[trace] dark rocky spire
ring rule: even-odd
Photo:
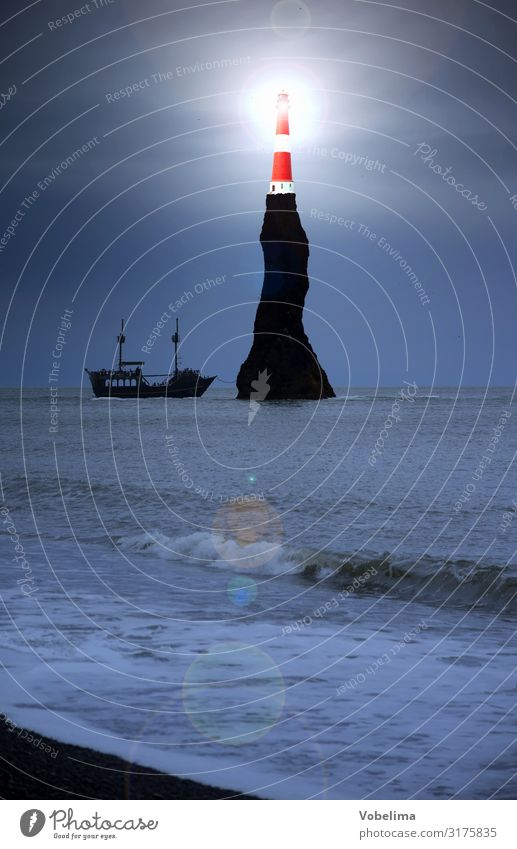
[[[254,339],[249,355],[241,366],[237,379],[238,399],[248,399],[253,391],[252,382],[257,380],[258,375],[267,370],[269,389],[266,400],[295,399],[315,399],[335,397],[335,393],[311,346],[303,326],[303,310],[309,283],[307,272],[309,245],[297,211],[295,193],[283,194],[267,194],[266,199],[266,210],[260,239],[264,255],[265,271],[263,286],[254,324]]]

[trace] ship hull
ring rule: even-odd
[[[121,399],[128,398],[137,399],[161,397],[174,398],[201,397],[216,377],[200,377],[190,380],[172,380],[167,383],[152,385],[143,380],[132,385],[114,385],[113,381],[109,382],[102,378],[98,378],[95,374],[88,372],[94,395],[99,398],[116,398]]]

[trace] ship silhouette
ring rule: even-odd
[[[174,374],[164,374],[144,375],[142,368],[144,361],[129,361],[123,359],[123,346],[126,340],[124,333],[124,318],[121,322],[121,331],[117,338],[119,349],[119,361],[117,369],[85,370],[89,377],[94,395],[98,397],[133,398],[165,397],[169,398],[201,397],[217,376],[202,376],[199,371],[188,368],[179,369],[178,360],[179,328],[178,318],[176,320],[176,332],[171,336],[174,347]]]

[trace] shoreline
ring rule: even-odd
[[[9,731],[3,723],[0,727],[0,796],[4,799],[161,799],[169,800],[257,799],[257,797],[202,784],[196,781],[167,774],[133,763],[129,763],[118,756],[102,753],[86,747],[60,742],[37,733],[17,726],[15,730]]]

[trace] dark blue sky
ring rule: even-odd
[[[78,3],[41,1],[17,15],[27,4],[2,2],[2,196],[0,230],[1,304],[6,318],[1,349],[3,383],[30,385],[46,385],[63,310],[74,310],[61,360],[60,385],[79,386],[85,364],[94,369],[111,364],[121,315],[127,319],[128,357],[145,359],[147,373],[169,369],[174,317],[181,321],[184,363],[232,381],[247,352],[262,280],[262,256],[258,240],[271,170],[275,89],[292,88],[293,165],[298,205],[311,247],[309,292],[305,323],[314,348],[334,385],[400,385],[404,378],[425,384],[514,385],[517,358],[515,261],[517,212],[516,139],[516,12],[510,2],[406,0],[405,6],[362,0],[270,3],[256,0],[195,4],[119,0]],[[149,355],[140,351],[163,313],[168,317]],[[176,312],[169,307],[185,292],[190,294]],[[270,111],[263,93],[272,91]],[[31,206],[23,199],[36,191]]]

